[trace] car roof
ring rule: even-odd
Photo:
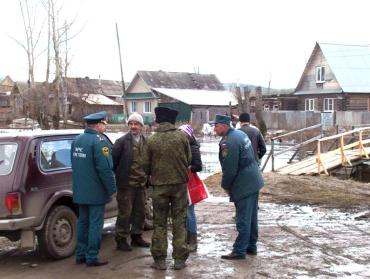
[[[19,137],[34,138],[48,136],[69,135],[77,135],[83,133],[84,130],[80,129],[72,129],[52,130],[44,130],[38,129],[40,130],[21,130],[23,131],[15,130],[3,130],[0,134],[0,138],[12,138]]]

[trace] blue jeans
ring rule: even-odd
[[[238,235],[233,246],[233,252],[238,255],[245,255],[247,249],[251,251],[256,251],[257,247],[256,245],[258,238],[258,202],[259,192],[254,193],[239,201],[235,202],[236,212],[236,224]]]
[[[86,259],[87,264],[88,263],[98,262],[98,256],[102,235],[102,231],[104,223],[104,205],[83,205],[79,204],[79,215],[77,227],[77,237],[76,258],[77,260]]]
[[[195,234],[197,233],[197,224],[196,217],[195,213],[194,204],[193,204],[189,206],[188,204],[187,209],[187,229],[190,233]]]

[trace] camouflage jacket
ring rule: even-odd
[[[150,181],[152,185],[165,185],[186,183],[188,180],[188,167],[191,161],[191,152],[188,140],[184,134],[176,129],[174,125],[167,122],[159,124],[155,134],[148,138],[146,149],[144,153],[144,167],[147,173],[151,176]]]

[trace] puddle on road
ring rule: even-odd
[[[202,158],[203,168],[202,172],[198,173],[201,179],[204,179],[216,172],[220,171],[221,169],[219,162],[218,154],[219,150],[219,145],[220,138],[214,138],[205,137],[201,138],[196,138],[200,144],[200,149]],[[289,160],[294,153],[294,151],[290,151],[280,155],[276,156],[274,163],[276,169],[286,165]],[[285,149],[291,146],[280,145],[276,145],[275,148],[276,148],[275,153]],[[271,164],[271,160],[269,160],[264,171],[264,172],[270,172],[272,167]],[[261,166],[263,166],[268,156],[266,155],[262,158]],[[269,154],[271,145],[266,145],[267,150],[266,154]]]

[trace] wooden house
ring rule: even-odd
[[[326,112],[341,111],[370,111],[370,46],[333,44],[323,43],[316,43],[313,51],[309,59],[297,86],[294,95],[298,97],[298,110]]]
[[[0,122],[4,124],[6,122],[11,122],[15,118],[23,116],[23,100],[21,95],[18,89],[18,83],[13,81],[9,76],[7,76],[0,81]]]
[[[109,80],[93,79],[87,78],[62,78],[62,90],[65,90],[67,96],[68,116],[71,120],[77,121],[81,121],[82,117],[87,114],[99,111],[107,111],[109,122],[120,123],[124,121],[123,113],[122,90],[121,82]]]
[[[216,113],[225,113],[229,112],[229,102],[235,105],[235,100],[231,93],[225,90],[222,84],[214,74],[204,74],[181,72],[149,71],[138,71],[127,89],[126,99],[128,104],[129,113],[136,111],[142,114],[146,122],[154,121],[154,108],[159,105],[173,108],[179,110],[178,120],[185,122],[191,121],[194,124],[201,124],[213,119]]]

